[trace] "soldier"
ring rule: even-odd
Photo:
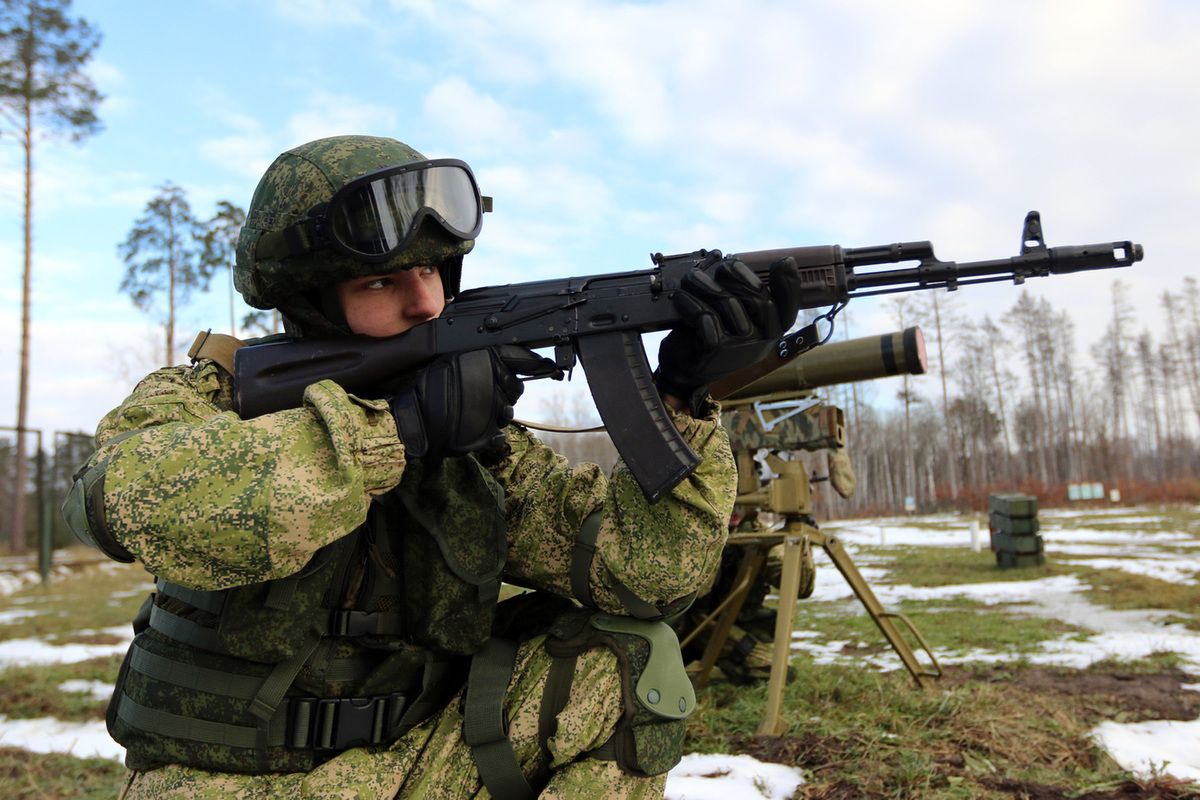
[[[651,506],[621,463],[607,477],[594,465],[569,466],[511,419],[523,375],[547,375],[554,365],[525,349],[507,346],[445,356],[367,397],[352,396],[329,380],[308,386],[302,407],[242,420],[233,411],[229,348],[198,341],[192,365],[157,370],[98,425],[98,452],[80,472],[64,510],[77,536],[117,560],[142,562],[157,583],[140,617],[108,713],[109,731],[127,750],[127,797],[657,797],[680,752],[686,717],[694,703],[673,633],[660,621],[682,611],[719,558],[735,493],[735,470],[725,432],[705,388],[734,362],[760,359],[795,318],[800,277],[791,261],[773,268],[770,290],[740,263],[724,262],[711,274],[691,274],[674,298],[685,322],[663,339],[656,379],[678,429],[703,461],[668,497]],[[266,171],[252,199],[237,248],[236,285],[249,304],[282,312],[288,337],[388,336],[436,317],[459,288],[462,260],[480,231],[483,202],[470,169],[459,160],[429,160],[397,140],[346,135],[312,142],[282,154]],[[536,590],[498,604],[502,580]]]

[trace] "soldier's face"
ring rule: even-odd
[[[336,284],[337,295],[349,326],[354,333],[377,337],[390,336],[404,332],[416,325],[437,317],[445,306],[445,295],[438,268],[420,266],[385,274],[353,279]]]

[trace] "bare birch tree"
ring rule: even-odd
[[[932,322],[931,329],[941,389],[941,408],[943,420],[942,434],[946,442],[946,451],[948,455],[953,453],[950,439],[949,408],[949,398],[947,382],[947,367],[954,350],[953,345],[963,325],[963,319],[956,306],[959,294],[934,291],[923,294],[926,320]],[[951,497],[957,499],[959,495],[958,475],[955,457],[945,458]]]
[[[1023,291],[1015,305],[1001,319],[1013,332],[1020,345],[1030,383],[1030,396],[1021,403],[1014,418],[1017,443],[1026,454],[1025,472],[1033,471],[1043,484],[1049,480],[1045,443],[1047,425],[1043,415],[1042,395],[1044,390],[1038,356],[1039,346],[1040,310],[1028,291]]]

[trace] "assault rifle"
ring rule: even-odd
[[[348,391],[365,396],[394,376],[423,366],[438,355],[506,344],[553,349],[557,367],[569,371],[578,359],[589,379],[594,402],[615,446],[648,498],[655,502],[693,471],[699,460],[671,422],[655,387],[640,336],[644,333],[669,329],[681,320],[670,298],[687,272],[714,266],[722,258],[720,251],[701,251],[677,255],[654,254],[652,269],[478,288],[460,293],[437,318],[393,337],[286,342],[239,348],[235,357],[235,404],[242,418],[300,406],[306,386],[330,378]],[[936,259],[930,241],[852,248],[829,245],[741,253],[736,256],[766,281],[772,262],[793,256],[801,272],[804,308],[833,307],[824,316],[829,322],[850,298],[933,288],[952,290],[964,285],[1003,280],[1021,283],[1027,278],[1130,265],[1143,258],[1143,247],[1129,241],[1049,248],[1044,243],[1039,214],[1034,210],[1025,218],[1020,256],[963,264]],[[728,377],[712,388],[717,398],[773,370],[823,341],[816,322],[782,338],[775,354]],[[914,267],[862,272],[861,267],[917,261]]]

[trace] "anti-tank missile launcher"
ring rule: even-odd
[[[729,433],[733,450],[755,452],[761,449],[776,451],[834,449],[845,445],[845,418],[842,409],[824,403],[813,391],[827,386],[878,379],[905,374],[920,375],[926,373],[927,361],[923,335],[919,327],[911,327],[902,331],[823,344],[796,358],[782,367],[723,398],[722,422]]]
[[[698,665],[692,669],[697,687],[705,684],[722,653],[746,602],[763,577],[769,550],[783,544],[766,713],[759,734],[777,735],[787,727],[782,715],[782,696],[791,637],[791,622],[797,600],[811,596],[814,576],[813,547],[823,548],[921,688],[931,687],[942,672],[925,640],[905,616],[886,612],[836,537],[821,532],[813,515],[812,481],[824,479],[809,475],[803,461],[785,458],[789,451],[829,451],[829,478],[838,492],[849,497],[854,481],[845,446],[845,419],[842,409],[827,404],[814,392],[826,386],[927,372],[926,353],[921,329],[914,327],[899,332],[827,343],[795,357],[742,388],[726,392],[714,385],[714,395],[723,403],[722,422],[728,432],[738,469],[737,519],[725,556],[739,563],[734,586],[720,586],[696,603],[694,626],[683,640],[685,645],[707,631]],[[923,666],[896,621],[905,626],[928,655],[931,667]],[[760,514],[770,515],[781,522],[766,527]],[[848,474],[839,483],[839,458]],[[726,660],[721,669],[737,670]]]

